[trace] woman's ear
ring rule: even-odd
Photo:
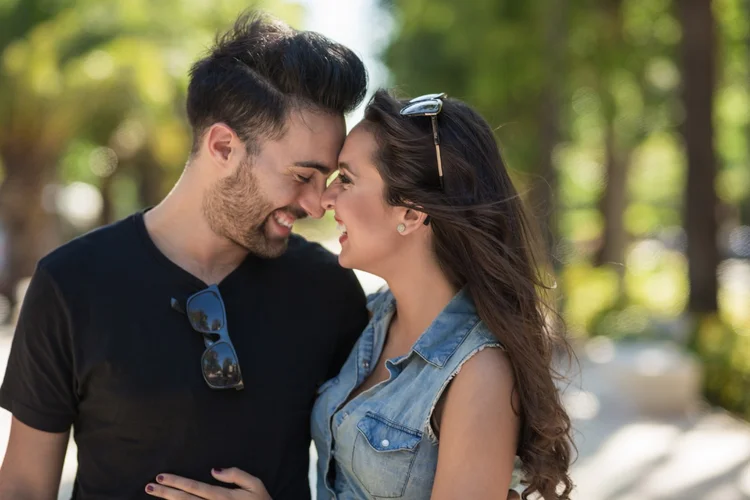
[[[398,232],[403,235],[409,234],[417,230],[426,225],[425,221],[428,219],[428,215],[415,209],[408,208],[405,209],[400,218],[400,223],[397,228]]]

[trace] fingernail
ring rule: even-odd
[[[215,468],[212,470],[216,473],[222,473],[223,469],[221,468]]]
[[[146,487],[146,491],[151,492],[155,491],[154,490],[154,486],[150,485],[147,485]]]
[[[158,475],[156,478],[157,481],[161,483],[163,481],[164,477],[163,475]]]

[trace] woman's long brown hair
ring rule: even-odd
[[[555,327],[557,315],[545,297],[550,284],[542,277],[549,269],[540,259],[535,231],[506,169],[490,126],[475,110],[458,100],[446,99],[438,121],[445,186],[440,185],[430,117],[403,117],[398,112],[407,102],[397,100],[386,91],[378,90],[365,111],[366,126],[374,133],[378,146],[375,162],[385,183],[385,198],[390,205],[414,208],[429,215],[433,234],[434,251],[443,271],[455,287],[467,289],[476,306],[479,316],[504,346],[512,363],[520,405],[521,429],[518,448],[527,484],[523,499],[536,492],[547,500],[566,500],[574,485],[568,473],[573,446],[570,420],[563,406],[554,380],[559,377],[553,366],[553,357],[561,352],[571,355],[570,346]]]

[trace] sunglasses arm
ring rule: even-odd
[[[171,308],[176,311],[183,314],[187,314],[185,310],[176,298],[171,298]]]
[[[437,161],[439,177],[441,188],[443,187],[443,173],[441,157],[440,145],[437,126],[437,118],[435,115],[431,115],[431,120],[433,132],[434,143],[436,148],[437,156]]]

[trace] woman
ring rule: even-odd
[[[370,498],[433,499],[495,499],[510,486],[515,454],[522,460],[527,494],[538,493],[548,500],[568,499],[573,486],[568,471],[571,451],[570,424],[553,381],[553,355],[570,347],[549,330],[550,313],[541,297],[545,287],[533,250],[531,232],[518,195],[503,164],[491,128],[471,107],[438,93],[404,103],[379,90],[367,108],[364,120],[350,132],[340,156],[339,175],[326,191],[322,201],[325,208],[333,211],[342,231],[339,264],[377,274],[387,281],[389,289],[375,294],[367,301],[373,317],[338,376],[322,385],[312,413],[312,433],[319,453],[317,500]],[[261,483],[247,474],[233,469],[215,473],[215,478],[240,485],[241,490],[205,489],[205,498],[268,499]],[[172,475],[163,484],[180,485]]]

